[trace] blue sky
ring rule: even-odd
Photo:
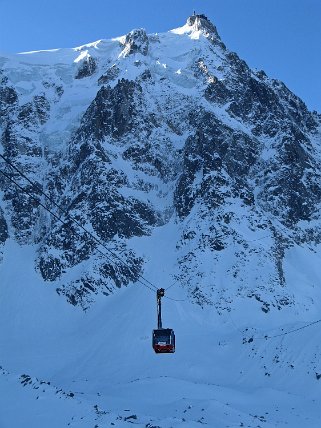
[[[198,13],[205,13],[217,27],[222,39],[229,49],[235,51],[252,67],[265,70],[270,77],[281,79],[293,91],[304,100],[311,110],[321,111],[321,0],[220,0],[114,0],[0,0],[1,23],[0,28],[0,53],[8,53],[62,47],[73,47],[103,38],[110,38],[124,34],[134,28],[144,27],[148,32],[161,32],[183,25],[194,9]]]

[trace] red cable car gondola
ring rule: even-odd
[[[157,290],[157,306],[158,324],[158,328],[153,330],[152,341],[152,345],[155,353],[175,353],[175,335],[173,330],[169,328],[162,328],[161,307],[161,297],[164,297],[165,290],[161,288]]]

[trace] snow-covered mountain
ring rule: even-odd
[[[193,15],[184,26],[163,34],[148,34],[141,28],[122,37],[91,43],[78,48],[24,53],[0,58],[1,159],[0,190],[1,321],[0,388],[0,427],[92,427],[137,425],[148,428],[191,427],[265,426],[318,427],[321,415],[319,394],[321,371],[317,330],[321,305],[320,275],[321,115],[310,111],[283,83],[251,68],[224,45],[214,25],[203,15]],[[150,344],[150,333],[156,322],[153,287],[166,287],[164,323],[176,329],[178,350],[174,356],[154,356]]]

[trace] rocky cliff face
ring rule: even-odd
[[[38,253],[35,267],[44,280],[49,282],[73,304],[87,308],[97,293],[111,294],[113,289],[136,281],[144,272],[145,260],[132,243],[133,239],[150,235],[155,229],[174,221],[181,237],[176,244],[176,267],[171,274],[186,288],[191,299],[202,305],[215,305],[218,310],[228,309],[236,299],[255,299],[264,312],[294,304],[296,297],[284,274],[284,258],[288,248],[308,244],[312,246],[321,242],[320,215],[321,180],[320,169],[320,115],[308,111],[304,103],[281,82],[270,78],[262,71],[254,71],[222,42],[214,25],[203,15],[189,17],[185,26],[165,34],[151,35],[140,29],[112,41],[101,41],[78,48],[18,55],[0,59],[1,143],[3,155],[35,183],[38,190],[2,160],[1,169],[35,197],[30,197],[1,175],[0,247],[10,238],[24,245],[37,245]],[[99,245],[92,235],[96,236],[112,253]],[[44,198],[39,189],[49,195],[51,200]],[[39,202],[45,205],[55,216],[47,212]]]

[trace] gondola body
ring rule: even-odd
[[[168,328],[163,328],[159,329],[155,329],[153,330],[152,341],[152,345],[155,352],[156,353],[174,353],[175,351],[175,335],[173,330]]]

